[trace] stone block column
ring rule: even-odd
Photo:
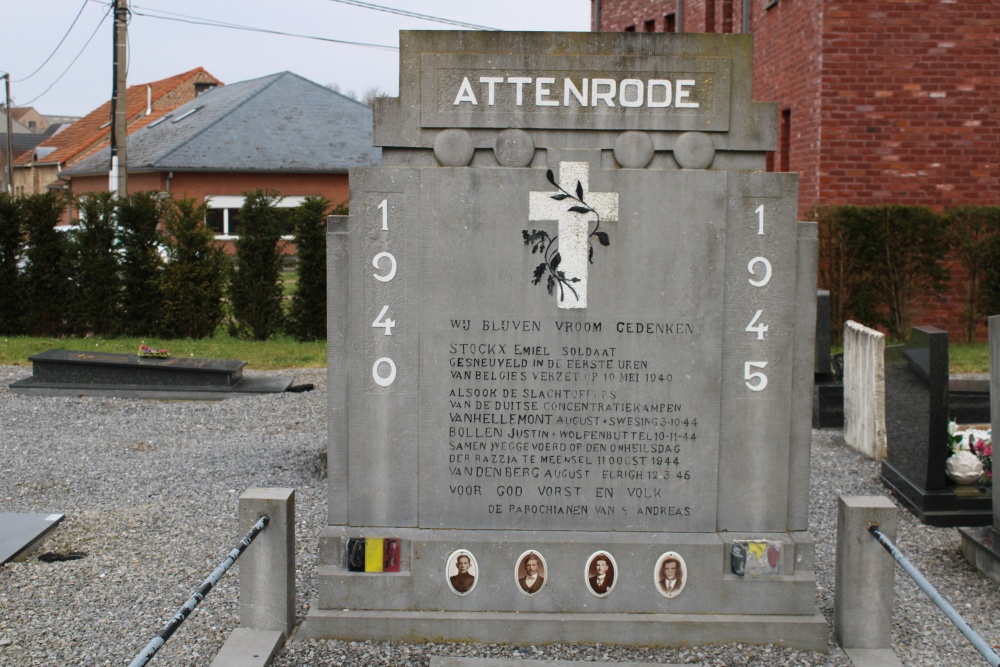
[[[269,524],[258,536],[239,560],[240,626],[246,628],[281,631],[287,638],[295,623],[295,491],[290,488],[248,488],[239,499],[239,525],[241,533],[247,531],[264,515],[269,516]]]
[[[870,649],[887,648],[891,646],[895,563],[892,557],[867,530],[870,525],[876,524],[886,536],[895,542],[897,527],[897,508],[888,498],[881,496],[843,496],[839,498],[836,552],[836,567],[834,629],[838,643],[845,649]]]

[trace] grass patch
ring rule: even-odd
[[[949,365],[951,373],[989,373],[989,348],[987,342],[980,342],[970,344],[962,343],[950,344],[949,349]]]
[[[143,342],[154,348],[169,350],[172,357],[186,357],[246,360],[248,369],[257,370],[321,367],[326,367],[326,341],[300,342],[290,337],[283,337],[261,342],[241,340],[225,335],[218,335],[211,338],[197,340],[189,339],[116,338],[106,339],[101,337],[71,338],[7,337],[0,338],[0,365],[30,366],[29,356],[51,349],[124,353],[135,353]]]

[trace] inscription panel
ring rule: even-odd
[[[581,283],[552,281],[550,294],[543,258],[552,248],[536,248],[534,231],[559,226],[529,213],[529,193],[546,190],[560,196],[558,173],[548,185],[539,170],[495,170],[483,184],[467,170],[437,170],[423,175],[420,228],[424,231],[421,277],[420,402],[420,526],[587,530],[714,531],[719,441],[721,317],[726,175],[630,173],[628,182],[617,172],[591,171],[582,197],[618,193],[618,220],[607,227],[607,245],[595,239],[587,268],[587,308],[563,309],[561,305]],[[469,280],[489,286],[487,297],[467,289]],[[450,197],[444,183],[451,182],[462,198]],[[680,199],[680,193],[693,191],[699,196]]]
[[[425,127],[580,129],[692,130],[725,132],[729,127],[731,61],[725,57],[621,56],[612,70],[607,67],[607,58],[580,56],[542,56],[495,54],[482,55],[422,54],[421,125]]]

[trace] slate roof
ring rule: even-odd
[[[45,135],[37,135],[29,133],[25,134],[12,133],[11,138],[12,149],[16,160],[17,157],[30,152],[40,143],[45,139]],[[6,132],[0,132],[0,154],[5,154],[7,149],[6,136]]]
[[[48,153],[36,164],[70,164],[109,141],[110,135],[111,101],[109,100],[50,139],[42,143],[39,148],[56,148]],[[156,110],[149,116],[145,116],[150,88],[154,109],[160,100],[193,79],[221,83],[202,68],[198,67],[183,73],[157,81],[129,86],[126,92],[126,116],[129,133],[163,115],[164,109]],[[28,164],[31,160],[30,154],[19,159],[14,163],[18,165]]]
[[[352,167],[373,166],[380,164],[380,150],[372,146],[372,111],[366,105],[339,94],[288,71],[213,89],[175,110],[163,120],[149,124],[129,136],[127,150],[129,172],[156,171],[289,172],[340,172]],[[107,172],[108,152],[103,150],[62,173],[66,176],[90,175]]]

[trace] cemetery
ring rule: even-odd
[[[351,169],[350,215],[330,215],[327,227],[327,368],[298,373],[317,390],[298,394],[284,372],[244,371],[245,361],[49,350],[32,356],[33,371],[0,366],[0,495],[17,516],[0,513],[0,525],[31,524],[0,570],[0,663],[114,664],[135,655],[207,564],[252,526],[258,534],[235,575],[222,579],[152,664],[348,664],[478,667],[511,664],[782,664],[827,665],[967,664],[980,658],[868,533],[899,542],[923,572],[946,583],[949,598],[990,646],[999,644],[1000,512],[992,503],[991,458],[963,429],[986,428],[1000,407],[998,364],[989,379],[949,378],[947,333],[919,325],[901,346],[860,322],[845,322],[842,366],[832,355],[830,292],[818,291],[818,224],[799,219],[797,175],[765,171],[777,138],[776,107],[753,97],[750,35],[420,31],[400,33],[400,96],[375,100],[373,137],[382,165]],[[1000,315],[990,318],[990,356],[1000,359]],[[78,619],[98,618],[81,650]],[[56,562],[39,564],[34,548],[52,549]]]

